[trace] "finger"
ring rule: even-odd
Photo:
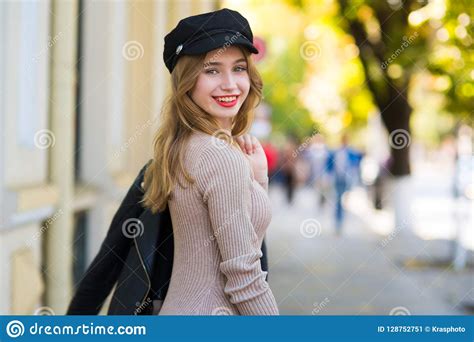
[[[248,134],[247,133],[244,137],[245,141],[245,146],[248,154],[252,153],[252,137]]]
[[[251,135],[249,133],[248,138],[247,144],[249,151],[249,153],[253,153],[254,151],[253,140]]]
[[[247,144],[246,140],[245,135],[235,138],[239,146],[244,153],[249,154],[249,152],[247,148]]]
[[[245,147],[245,142],[242,136],[239,136],[235,138],[235,140],[238,144],[242,151],[244,151]]]
[[[251,137],[252,141],[252,146],[254,154],[255,153],[259,147],[260,144],[259,143],[258,139],[254,136]]]

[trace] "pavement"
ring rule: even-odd
[[[270,261],[269,282],[277,301],[282,315],[450,315],[474,314],[464,304],[474,303],[474,274],[472,264],[472,251],[468,251],[469,258],[466,266],[459,270],[454,270],[450,262],[454,245],[451,238],[426,238],[422,230],[393,230],[393,214],[389,209],[380,211],[372,209],[366,193],[362,188],[357,188],[345,197],[344,202],[347,214],[342,235],[336,237],[332,217],[332,205],[330,197],[323,208],[318,207],[315,191],[309,188],[298,188],[292,206],[286,203],[283,190],[278,184],[269,188],[273,209],[273,218],[266,236]],[[431,222],[418,214],[417,228]],[[436,198],[431,195],[425,198]]]

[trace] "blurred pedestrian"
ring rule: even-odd
[[[274,174],[276,173],[278,169],[279,156],[278,149],[271,143],[272,142],[268,140],[262,142],[262,146],[266,157],[267,158],[269,183],[270,184],[272,183]]]
[[[341,141],[341,146],[335,150],[330,152],[327,161],[326,169],[331,178],[335,193],[335,231],[337,235],[341,234],[344,221],[344,211],[342,202],[343,196],[353,185],[358,179],[360,162],[362,154],[349,146],[348,143],[349,140],[347,134],[343,134]]]
[[[316,192],[318,209],[321,209],[325,202],[329,185],[329,182],[326,170],[327,161],[329,156],[329,151],[325,143],[324,135],[316,134],[313,138],[307,152],[307,155],[310,166],[310,178],[309,183],[312,185]]]
[[[288,136],[282,151],[281,154],[282,158],[282,162],[281,171],[283,180],[283,184],[285,188],[286,197],[288,204],[292,204],[294,197],[294,192],[296,185],[296,163],[298,142],[296,137],[290,135]]]

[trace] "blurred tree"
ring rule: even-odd
[[[290,53],[287,51],[298,51],[299,46],[296,40],[290,43],[291,47],[280,54],[274,54],[274,57],[270,60],[265,61],[260,70],[266,85],[264,89],[264,100],[272,104],[272,121],[274,125],[273,130],[279,132],[283,132],[287,134],[291,134],[301,139],[306,136],[314,134],[314,123],[310,116],[307,108],[299,101],[298,96],[306,68],[305,64],[301,62],[300,54]]]
[[[470,10],[466,0],[459,0],[448,4],[447,10],[444,1],[406,0],[374,0],[370,1],[350,0],[339,0],[341,12],[348,29],[360,51],[359,57],[363,67],[367,86],[371,93],[375,104],[379,109],[383,121],[392,138],[391,149],[392,162],[389,169],[395,177],[410,174],[409,144],[399,144],[399,140],[409,139],[411,107],[408,97],[409,87],[415,74],[426,71],[439,75],[446,75],[450,82],[444,89],[448,95],[447,107],[459,115],[470,117],[472,113],[472,98],[474,91],[472,84],[472,52],[466,48],[472,45],[470,15],[464,12]],[[452,59],[448,53],[440,54],[435,52],[439,44],[450,45],[449,50],[458,63],[452,64]],[[461,49],[455,45],[462,45]]]
[[[291,134],[302,140],[305,136],[313,134],[314,124],[309,111],[299,99],[298,94],[303,86],[304,76],[307,70],[307,65],[302,62],[299,52],[301,32],[304,28],[304,16],[299,9],[281,2],[255,2],[251,12],[257,20],[253,20],[253,29],[266,42],[266,56],[259,64],[259,70],[264,81],[264,101],[270,104],[272,109],[272,117],[273,133],[282,134]],[[285,18],[285,20],[275,20],[275,18]],[[250,6],[242,6],[248,10]],[[273,17],[267,15],[271,12]],[[239,9],[244,13],[245,9]]]
[[[279,0],[272,1],[241,0],[227,4],[243,12],[251,21],[254,33],[265,41],[267,54],[258,65],[264,80],[264,98],[272,107],[273,133],[292,133],[302,139],[321,130],[329,142],[337,144],[340,133],[349,130],[361,146],[365,143],[367,120],[377,109],[389,133],[402,132],[392,138],[392,159],[391,172],[395,177],[410,174],[409,145],[403,143],[412,127],[416,138],[428,144],[439,142],[440,137],[451,133],[459,121],[472,125],[474,86],[472,6],[468,6],[472,0]]]
[[[474,7],[472,1],[462,0],[450,1],[445,14],[442,20],[432,22],[435,31],[433,35],[435,38],[434,43],[431,48],[432,52],[429,57],[428,64],[429,69],[432,74],[439,76],[437,84],[439,90],[443,91],[446,96],[446,109],[452,113],[456,113],[458,118],[468,121],[472,124],[473,111],[474,105],[474,54],[472,49],[474,29],[473,20]]]

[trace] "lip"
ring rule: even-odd
[[[232,94],[231,95],[217,96],[212,96],[216,103],[223,107],[232,107],[236,105],[238,101],[240,95],[234,94],[236,95]],[[217,100],[217,98],[222,97],[231,97],[234,96],[237,98],[234,101],[230,102],[221,102]]]

